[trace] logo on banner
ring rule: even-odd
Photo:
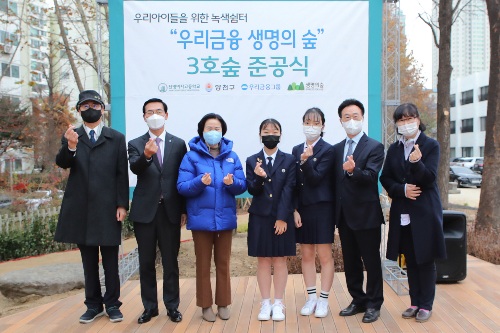
[[[205,89],[207,92],[211,92],[213,88],[213,85],[211,83],[207,83],[205,87]]]
[[[161,93],[167,92],[168,88],[166,84],[164,83],[160,83],[158,87],[159,92],[163,92]]]

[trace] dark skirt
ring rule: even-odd
[[[248,255],[254,257],[271,257],[296,256],[295,228],[292,216],[287,220],[287,231],[280,235],[276,235],[274,227],[277,218],[270,216],[260,216],[250,213],[249,218],[247,243],[248,245]]]
[[[302,244],[330,244],[334,242],[334,232],[335,228],[334,221],[334,210],[333,203],[327,202],[323,202],[317,204],[300,207],[298,211],[301,217],[302,225],[300,228],[296,228],[296,242]]]

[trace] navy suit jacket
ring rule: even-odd
[[[162,155],[163,159],[163,163],[161,169],[156,154],[148,162],[144,154],[144,148],[150,137],[149,132],[128,142],[128,150],[130,169],[133,173],[137,175],[137,184],[133,196],[130,212],[130,219],[135,222],[144,223],[148,223],[152,222],[157,210],[159,200],[162,196],[164,200],[163,204],[170,223],[180,224],[180,218],[182,213],[186,213],[185,202],[185,198],[179,194],[176,187],[180,164],[187,150],[185,141],[167,132],[166,131],[164,150]]]
[[[399,242],[401,214],[409,214],[417,263],[425,263],[437,258],[446,258],[446,252],[443,233],[443,213],[436,179],[439,159],[439,145],[437,141],[428,137],[422,132],[416,141],[422,154],[421,161],[414,163],[405,160],[403,143],[397,142],[389,147],[385,164],[380,179],[383,186],[392,200],[390,210],[389,231],[386,257],[391,260],[396,260],[399,250]],[[405,197],[405,184],[417,185],[422,191],[415,201]]]
[[[313,156],[309,157],[305,163],[300,166],[300,157],[304,150],[304,143],[298,145],[293,148],[292,153],[296,160],[297,165],[296,192],[296,201],[295,208],[301,206],[305,206],[322,202],[334,202],[333,174],[331,172],[334,159],[333,150],[333,146],[321,139],[320,139],[313,148]]]
[[[262,151],[247,158],[246,163],[246,176],[248,192],[253,196],[251,205],[248,212],[260,216],[274,216],[277,220],[281,220],[293,223],[293,213],[294,209],[293,200],[293,194],[295,185],[296,169],[296,165],[295,158],[291,155],[278,150],[276,156],[271,172],[267,169],[266,160]],[[263,168],[268,176],[263,178],[255,174],[254,170],[257,162],[261,160]]]
[[[380,203],[378,187],[378,175],[382,167],[384,159],[384,148],[381,143],[363,134],[356,147],[353,153],[353,159],[355,163],[355,168],[351,177],[343,170],[344,158],[344,149],[346,140],[344,140],[334,146],[334,152],[335,160],[333,164],[335,181],[335,192],[336,198],[335,213],[337,226],[339,225],[341,212],[343,213],[346,222],[349,227],[354,230],[360,230],[376,228],[385,223]]]

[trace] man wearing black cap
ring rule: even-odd
[[[55,237],[56,241],[67,243],[76,243],[80,249],[85,277],[85,303],[88,309],[80,318],[80,323],[89,323],[106,313],[112,323],[124,320],[119,308],[123,304],[119,301],[120,291],[120,282],[118,272],[118,251],[121,240],[121,225],[127,214],[129,198],[128,168],[126,147],[124,135],[104,125],[102,121],[102,111],[104,107],[101,97],[96,91],[86,90],[81,92],[76,107],[83,120],[83,125],[77,129],[71,124],[62,139],[62,146],[56,157],[56,164],[63,169],[71,168],[60,211]],[[105,275],[105,284],[106,290],[103,297],[99,279],[99,253],[100,251]]]

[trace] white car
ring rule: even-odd
[[[24,199],[25,202],[28,209],[29,210],[36,210],[40,205],[51,201],[52,199],[51,194],[53,193],[49,190],[41,190],[37,191],[33,191],[33,198],[28,198]]]
[[[458,158],[454,158],[450,164],[450,165],[455,166],[462,166],[471,169],[473,169],[474,166],[477,162],[477,160],[483,160],[483,157],[456,157]]]

